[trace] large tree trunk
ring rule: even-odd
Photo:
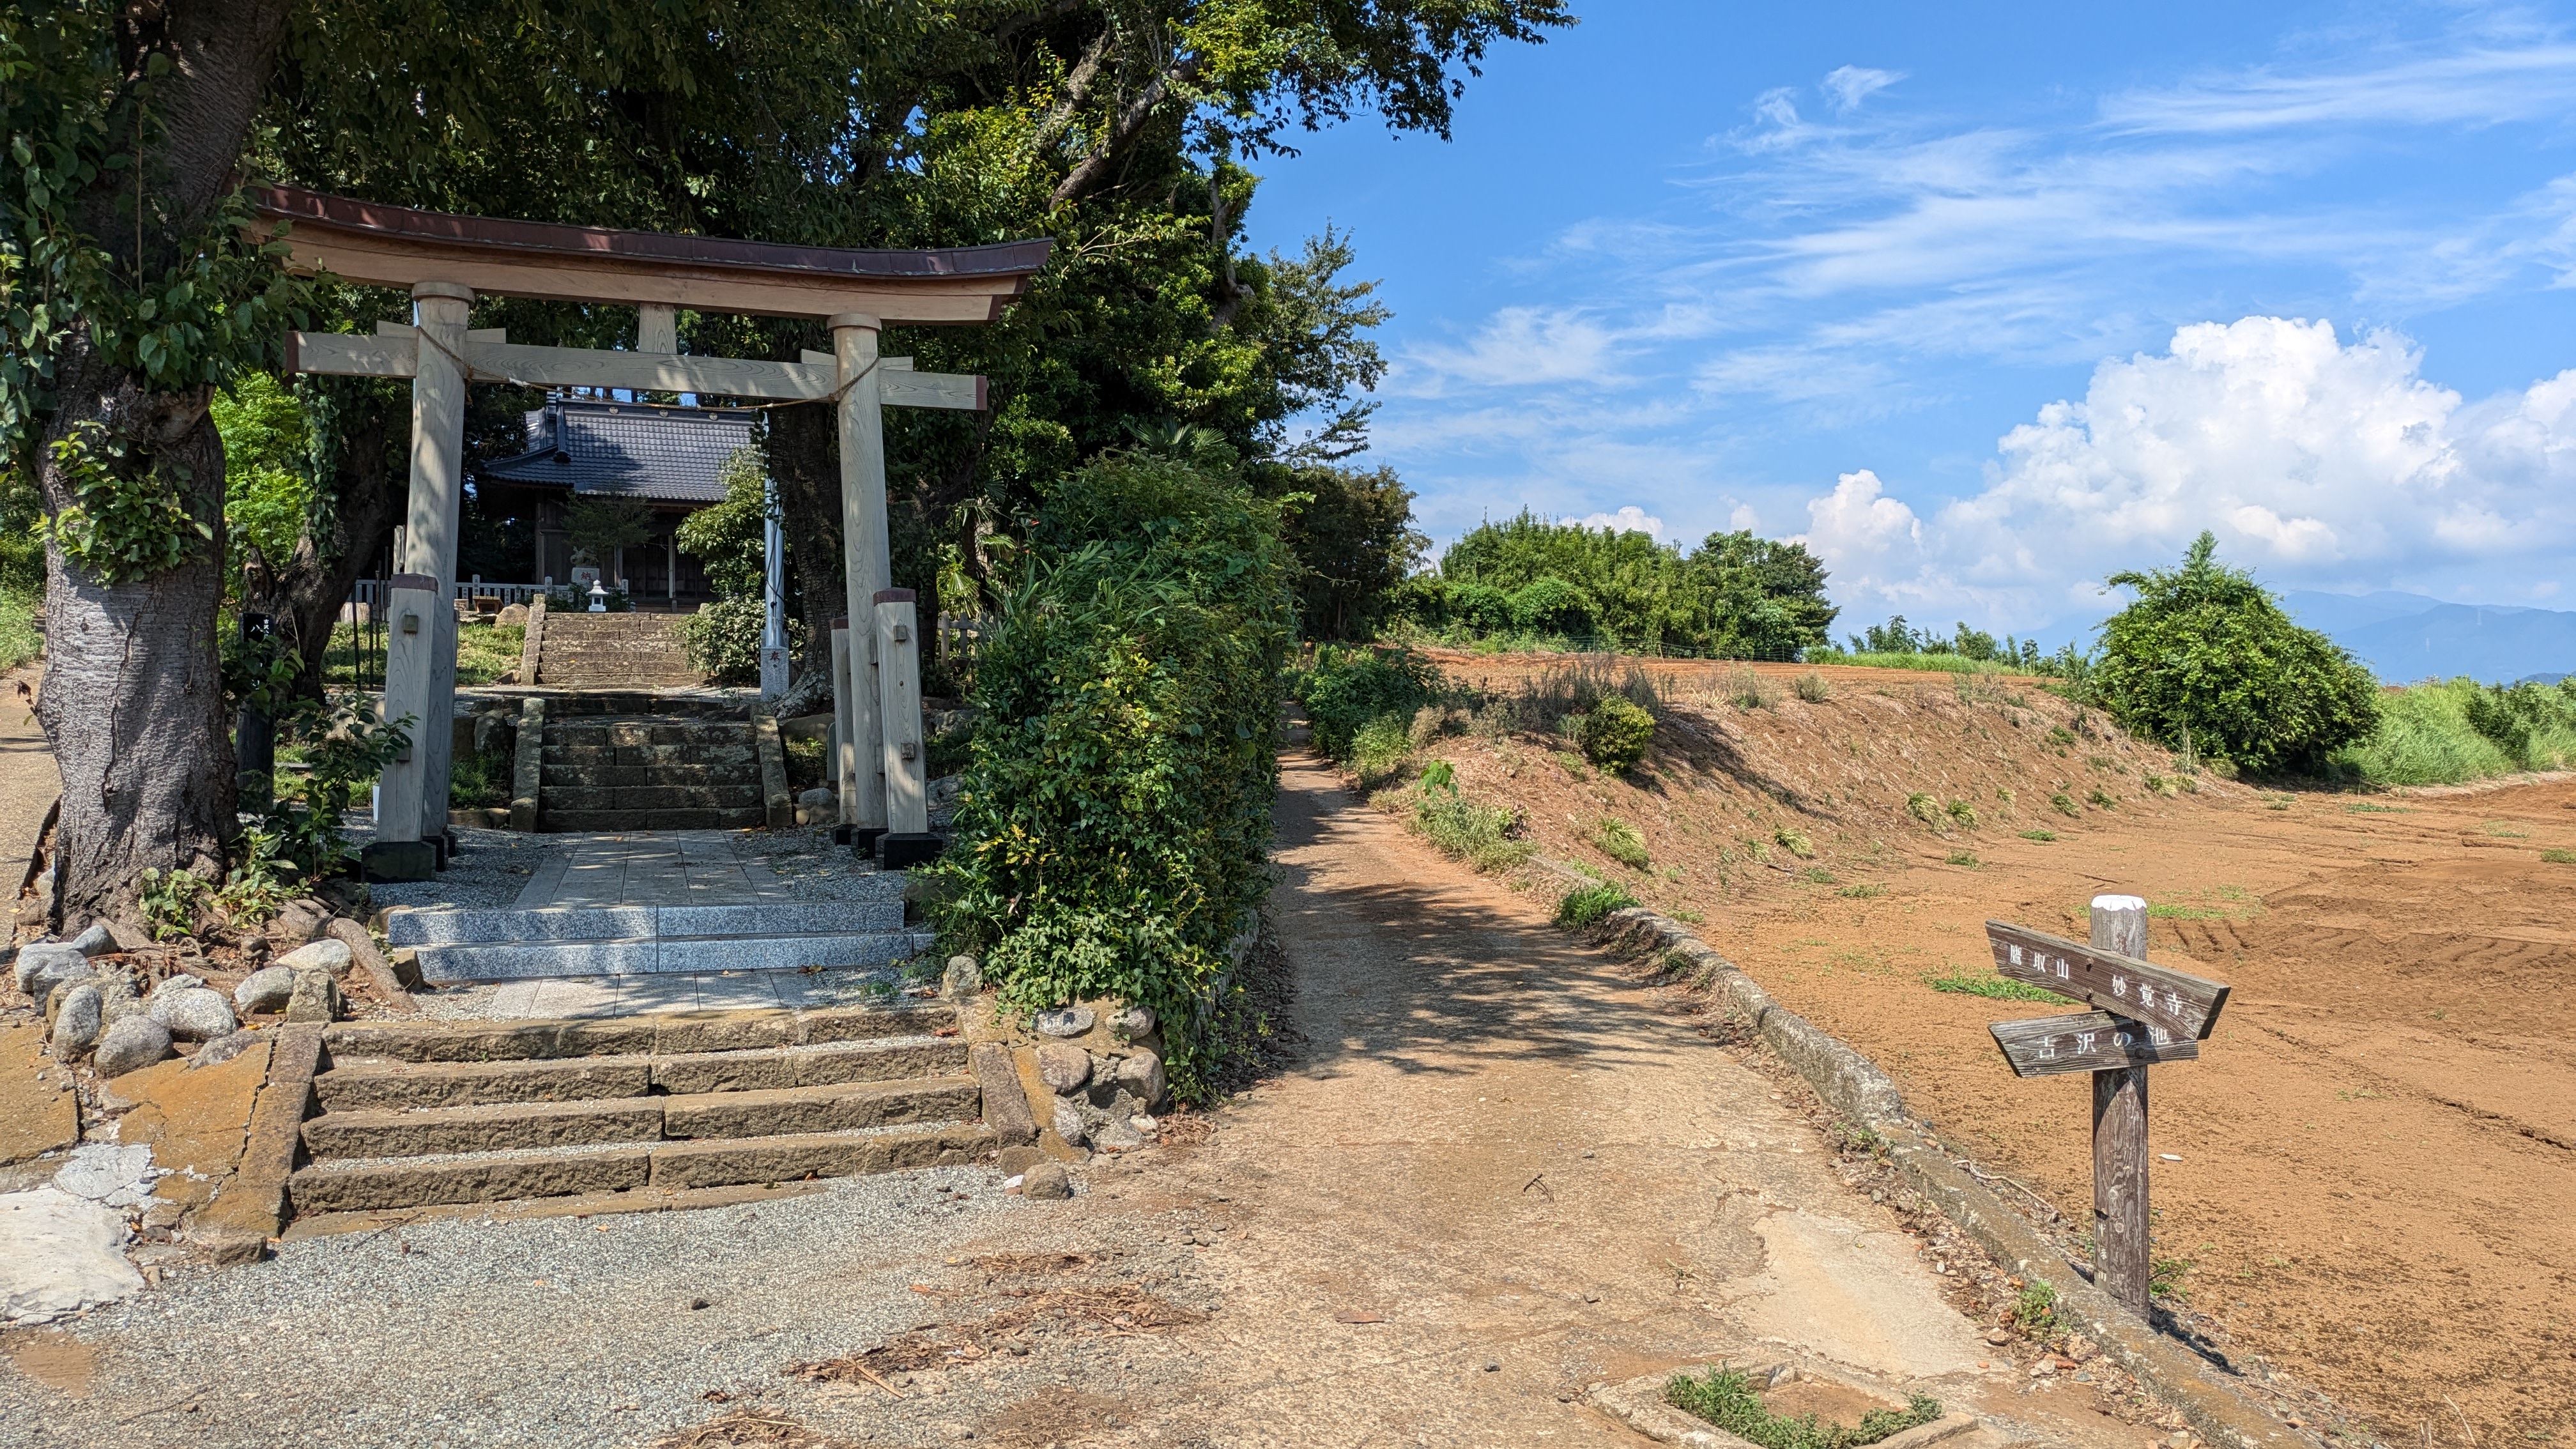
[[[146,470],[214,532],[174,568],[115,585],[90,578],[54,545],[48,546],[47,669],[38,714],[53,747],[63,785],[58,829],[56,909],[62,924],[102,915],[130,915],[143,870],[161,866],[220,876],[223,844],[235,833],[235,779],[216,633],[224,570],[222,445],[208,414],[208,388],[156,393],[97,351],[79,319],[57,358],[55,408],[41,426],[38,480],[48,518],[80,501],[49,448],[92,422],[126,445],[126,466]],[[115,39],[129,97],[142,89],[153,129],[139,169],[107,172],[77,204],[84,233],[109,252],[117,273],[154,276],[181,262],[233,187],[248,128],[272,72],[291,8],[287,0],[170,0],[125,8],[117,17]],[[141,185],[155,198],[147,227],[121,208]],[[168,74],[144,82],[153,55],[168,59]]]
[[[47,664],[37,714],[51,741],[63,787],[55,854],[57,924],[75,924],[96,916],[128,916],[143,870],[184,869],[211,879],[221,876],[222,848],[235,830],[235,776],[215,626],[223,589],[223,454],[203,394],[147,394],[100,364],[81,340],[65,356],[66,396],[92,402],[97,419],[122,436],[216,533],[178,567],[137,580],[106,586],[86,577],[55,545],[47,548]],[[49,458],[38,476],[49,514],[69,505],[68,485]]]

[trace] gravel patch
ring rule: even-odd
[[[447,869],[426,882],[369,884],[369,894],[375,906],[446,906],[477,909],[511,909],[531,876],[572,838],[456,826],[449,827],[460,848]],[[373,840],[373,824],[358,816],[343,827],[352,843],[361,846]]]
[[[1037,1336],[1033,1353],[954,1373],[904,1376],[900,1402],[867,1385],[801,1383],[781,1372],[788,1364],[858,1353],[923,1326],[986,1311],[947,1299],[984,1288],[972,1256],[1004,1252],[1090,1254],[1094,1279],[1136,1282],[1199,1313],[1214,1306],[1203,1291],[1173,1282],[1189,1252],[1139,1223],[1093,1221],[1077,1205],[1028,1203],[1005,1194],[990,1168],[943,1168],[836,1182],[821,1192],[751,1205],[579,1219],[438,1221],[281,1245],[274,1260],[239,1270],[171,1269],[158,1290],[66,1325],[99,1356],[83,1399],[0,1370],[0,1420],[8,1443],[263,1449],[298,1443],[414,1449],[422,1445],[635,1446],[755,1402],[857,1443],[933,1443],[1051,1385],[1072,1381],[1105,1393],[1149,1385],[1166,1359],[1161,1342],[1069,1332]]]

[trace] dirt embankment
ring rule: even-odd
[[[2193,1312],[2210,1315],[2233,1355],[2257,1358],[2333,1396],[2354,1433],[2387,1442],[2576,1444],[2576,1000],[2576,928],[2567,921],[2576,852],[2576,785],[2552,779],[2484,791],[2371,796],[2266,790],[2196,774],[2029,683],[1825,668],[1826,699],[1803,701],[1788,691],[1802,667],[1760,671],[1779,696],[1767,707],[1739,708],[1719,688],[1732,668],[1661,664],[1675,700],[1646,762],[1624,780],[1583,768],[1545,735],[1450,735],[1434,744],[1470,797],[1517,806],[1540,850],[1594,870],[1701,931],[1792,1007],[1874,1056],[1947,1139],[2034,1189],[2080,1226],[2090,1205],[2088,1085],[2079,1077],[2015,1080],[1992,1048],[1984,1024],[2064,1008],[1935,988],[1991,976],[1981,923],[1992,916],[2081,937],[2089,896],[2119,890],[2150,899],[2154,956],[2233,984],[2236,992],[2202,1059],[2155,1073],[2156,1175],[2157,1242]],[[1536,670],[1526,660],[1444,659],[1453,675],[1504,688]],[[1603,850],[1605,818],[1632,826],[1648,855],[1641,870]]]

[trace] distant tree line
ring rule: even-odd
[[[1507,521],[1486,523],[1452,544],[1436,570],[1407,578],[1388,600],[1389,617],[1423,636],[1444,641],[1556,641],[1604,649],[1749,658],[1795,658],[1802,649],[1824,644],[1838,611],[1825,597],[1826,570],[1801,543],[1760,538],[1749,532],[1717,533],[1689,552],[1643,533],[1555,523],[1525,511]]]

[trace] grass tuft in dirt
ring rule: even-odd
[[[1995,999],[2068,1004],[2070,999],[2053,992],[1994,974],[1972,975],[1953,969],[1948,975],[1925,978],[1925,983],[1936,991]]]
[[[1590,838],[1591,843],[1611,858],[1633,869],[1646,870],[1650,863],[1650,857],[1641,834],[1630,824],[1615,817],[1603,816]]]
[[[1748,666],[1740,666],[1722,677],[1715,691],[1718,698],[1740,710],[1768,709],[1777,703],[1779,696],[1776,687]]]
[[[1794,857],[1801,860],[1813,859],[1815,853],[1812,844],[1806,835],[1783,825],[1775,830],[1773,840]]]
[[[1556,924],[1567,927],[1584,928],[1597,924],[1613,912],[1635,906],[1639,903],[1624,890],[1615,885],[1604,884],[1570,891],[1561,898],[1555,917]]]
[[[1819,672],[1811,670],[1793,680],[1792,692],[1800,700],[1809,703],[1824,703],[1832,697],[1831,687]]]
[[[1695,1380],[1686,1373],[1676,1374],[1666,1385],[1667,1402],[1763,1449],[1859,1449],[1940,1418],[1940,1403],[1920,1393],[1909,1395],[1906,1410],[1874,1409],[1863,1414],[1857,1427],[1828,1423],[1813,1414],[1792,1418],[1769,1411],[1746,1374],[1720,1366],[1709,1369],[1705,1377]]]
[[[1963,828],[1974,829],[1979,825],[1979,814],[1971,803],[1963,799],[1952,799],[1944,808],[1950,819]]]
[[[2055,842],[2059,838],[2054,832],[2044,829],[2034,829],[2019,832],[2019,838],[2041,843],[2048,843]]]
[[[2081,808],[2069,794],[2062,791],[2053,793],[2050,798],[2051,805],[2061,814],[2071,818],[2081,818]]]
[[[1945,858],[1945,864],[1972,869],[1981,867],[1980,859],[1972,852],[1960,851],[1952,853]]]
[[[1908,814],[1925,824],[1937,827],[1941,818],[1941,812],[1937,801],[1930,793],[1916,792],[1908,795],[1905,808]]]
[[[1836,892],[1839,896],[1856,899],[1867,899],[1885,896],[1885,886],[1875,883],[1862,883],[1846,887]]]
[[[2055,1333],[2061,1325],[2056,1312],[2057,1294],[2053,1286],[2045,1282],[2034,1282],[2022,1288],[2008,1311],[2008,1316],[2014,1327],[2032,1338],[2043,1341]]]
[[[2561,849],[2549,849],[2542,852],[2541,858],[2544,862],[2560,864],[2576,864],[2576,851]]]

